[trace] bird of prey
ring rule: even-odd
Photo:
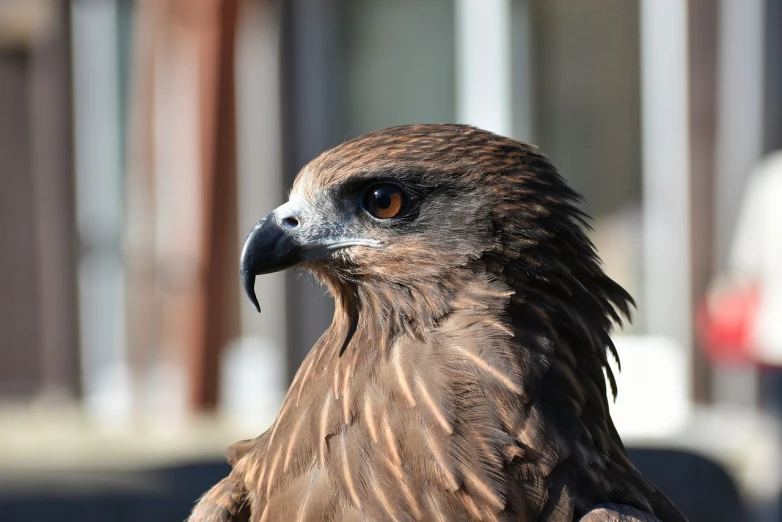
[[[297,265],[315,275],[335,297],[334,322],[312,348],[295,377],[272,427],[258,438],[233,444],[226,452],[233,471],[201,498],[190,519],[194,522],[283,521],[455,521],[459,520],[680,522],[686,520],[666,496],[638,472],[629,459],[609,413],[607,386],[617,390],[607,357],[618,357],[609,335],[613,325],[628,316],[633,299],[605,273],[585,231],[587,217],[577,207],[580,198],[536,147],[465,125],[418,124],[379,130],[346,142],[322,154],[301,170],[287,202],[259,221],[248,235],[241,257],[241,279],[255,307],[254,277]]]

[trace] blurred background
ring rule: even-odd
[[[0,461],[0,521],[182,521],[199,495],[228,472],[221,453],[230,442],[260,434],[273,420],[289,382],[309,348],[331,321],[332,304],[324,289],[293,273],[259,277],[260,316],[240,293],[238,259],[244,237],[256,221],[281,203],[299,169],[325,149],[373,129],[414,122],[466,122],[539,145],[587,200],[586,209],[594,218],[592,235],[610,274],[634,295],[639,306],[633,325],[615,335],[623,365],[613,416],[636,464],[695,521],[781,521],[782,477],[782,157],[773,153],[782,146],[782,0],[0,0]]]

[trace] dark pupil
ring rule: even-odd
[[[383,190],[379,190],[374,193],[375,199],[375,203],[378,207],[382,209],[386,209],[390,207],[391,203],[391,199],[390,195]]]

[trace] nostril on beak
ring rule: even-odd
[[[299,221],[294,217],[290,216],[282,219],[282,223],[285,228],[290,229],[296,228],[299,224]]]

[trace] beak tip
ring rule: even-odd
[[[241,270],[241,278],[242,282],[245,292],[256,310],[260,313],[261,311],[260,305],[254,290],[255,275],[251,271],[245,270]]]

